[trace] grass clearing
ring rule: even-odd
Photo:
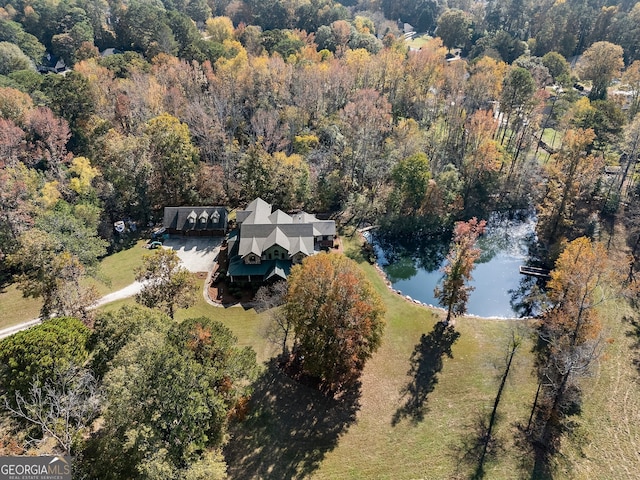
[[[412,49],[419,49],[426,45],[428,41],[432,39],[432,37],[426,34],[418,36],[416,36],[414,38],[407,42],[407,45]]]
[[[99,279],[87,278],[87,284],[95,286],[100,296],[119,290],[132,283],[135,279],[134,269],[142,264],[142,256],[149,251],[142,247],[147,240],[141,240],[131,247],[104,258],[100,262]],[[15,284],[10,284],[0,292],[0,329],[4,328],[38,317],[42,303],[40,299],[24,298]]]
[[[558,149],[561,147],[563,139],[563,135],[559,132],[552,128],[548,127],[543,131],[542,140],[548,145],[553,148]]]
[[[202,294],[202,290],[205,282],[200,278],[198,282],[198,295],[196,303],[188,309],[177,309],[174,316],[177,321],[204,316],[220,321],[230,328],[238,340],[240,346],[252,346],[256,352],[258,362],[261,363],[266,361],[277,353],[277,346],[268,341],[266,333],[270,322],[267,314],[259,314],[253,309],[246,310],[239,306],[235,306],[227,308],[210,305],[205,300]],[[112,302],[101,307],[98,311],[105,312],[114,311],[125,305],[134,304],[136,300],[132,297],[127,299]]]
[[[478,441],[476,434],[479,421],[488,419],[503,369],[507,343],[513,331],[530,328],[529,322],[458,318],[455,328],[460,337],[445,335],[436,326],[441,313],[411,303],[389,290],[375,268],[365,263],[356,239],[343,237],[345,253],[359,263],[382,297],[387,308],[386,325],[382,346],[367,364],[358,391],[337,401],[321,396],[317,391],[292,381],[268,363],[279,349],[265,339],[270,318],[251,309],[215,307],[206,303],[201,293],[192,308],[176,311],[176,319],[205,316],[220,320],[236,334],[240,344],[254,347],[259,362],[267,362],[255,388],[251,410],[245,421],[231,426],[231,440],[225,451],[231,479],[265,478],[364,479],[436,479],[469,478],[476,465],[465,460],[465,452]],[[594,376],[584,381],[585,399],[579,425],[571,439],[564,440],[555,480],[615,478],[636,478],[640,467],[640,371],[640,321],[629,308],[614,304],[607,306],[603,320],[609,341]],[[516,423],[526,423],[537,383],[532,374],[531,340],[527,337],[518,352],[498,411],[499,417],[494,432],[501,448],[486,465],[486,479],[501,480],[530,477],[526,456],[515,446]],[[10,286],[0,297],[0,317],[26,307],[6,301],[21,294]],[[102,306],[101,311],[113,310],[135,300],[131,298]],[[112,269],[127,268],[135,258],[118,263],[114,258]]]
[[[225,308],[210,305],[204,299],[203,295],[199,293],[197,304],[187,309],[178,309],[175,315],[176,320],[180,321],[189,318],[194,318],[205,316],[220,321],[230,328],[238,340],[239,345],[253,347],[256,352],[258,362],[263,363],[277,353],[277,346],[269,342],[266,338],[266,333],[270,322],[267,314],[259,314],[253,309],[246,310],[239,306]],[[201,292],[203,284],[200,280],[199,287]]]
[[[485,479],[500,480],[530,477],[528,458],[515,444],[518,423],[526,425],[536,388],[536,380],[532,374],[530,322],[460,318],[456,322],[457,339],[439,335],[435,326],[440,314],[408,302],[388,289],[374,268],[363,261],[356,242],[345,238],[345,253],[358,261],[383,298],[387,308],[387,323],[382,346],[365,367],[358,395],[347,395],[339,402],[327,399],[315,391],[292,381],[270,365],[256,384],[251,413],[244,422],[232,426],[230,442],[225,451],[232,479],[266,478],[363,479],[436,479],[469,478],[477,465],[465,460],[465,452],[478,441],[476,433],[479,422],[489,417],[504,365],[507,343],[514,330],[526,336],[516,355],[498,412],[498,421],[493,432],[500,446],[496,455],[485,464]],[[581,425],[571,439],[565,440],[555,479],[636,478],[640,468],[640,390],[635,362],[640,362],[640,322],[621,322],[622,311],[615,305],[608,309],[604,322],[611,338],[596,374],[585,381],[584,415],[577,419]],[[255,328],[247,325],[245,332],[255,336]],[[446,353],[448,345],[451,349],[451,358]]]
[[[29,298],[23,297],[22,292],[18,289],[16,284],[11,284],[1,290],[0,297],[0,330],[24,321],[38,317],[42,303],[39,299]]]
[[[640,380],[640,325],[638,315],[628,307],[614,304],[608,306],[604,316],[605,333],[608,337],[607,345],[594,377],[585,382],[589,391],[583,407],[583,412],[579,420],[580,426],[571,442],[567,442],[564,451],[567,461],[559,464],[565,479],[587,480],[597,478],[637,478],[640,471]]]
[[[88,283],[95,286],[100,296],[119,290],[134,282],[135,278],[134,270],[138,267],[142,265],[142,257],[150,251],[142,247],[147,243],[147,240],[140,240],[132,246],[106,257],[101,260],[97,279],[89,278]]]
[[[461,336],[454,342],[435,327],[439,314],[411,303],[389,290],[375,268],[361,261],[362,267],[381,295],[387,307],[387,323],[382,347],[367,364],[362,379],[360,394],[335,402],[302,385],[296,384],[273,368],[268,368],[256,386],[252,412],[246,421],[232,427],[232,439],[226,451],[231,478],[339,478],[370,479],[450,478],[468,473],[474,466],[461,463],[465,445],[475,441],[472,434],[479,419],[488,415],[497,390],[507,343],[513,329],[527,325],[521,321],[458,319],[456,330]],[[515,422],[526,422],[536,385],[531,373],[530,344],[525,342],[516,357],[516,363],[502,401],[496,435],[506,447],[498,462],[487,465],[487,479],[511,479],[520,464],[520,456],[512,447]],[[346,241],[344,247],[348,256],[361,258],[356,242]],[[445,354],[451,347],[451,359]]]

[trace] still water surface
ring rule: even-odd
[[[497,213],[492,214],[488,220],[486,233],[479,239],[478,244],[482,254],[473,271],[471,285],[476,288],[470,295],[467,313],[484,317],[493,317],[514,318],[520,316],[514,304],[518,299],[515,292],[527,281],[519,272],[519,267],[527,262],[530,247],[535,241],[535,216],[530,213],[519,212],[516,216]],[[437,305],[438,303],[433,294],[435,287],[442,277],[441,269],[445,262],[444,258],[449,246],[445,241],[440,245],[431,245],[426,248],[417,246],[413,252],[410,248],[398,249],[374,235],[372,240],[379,264],[386,273],[394,288],[409,296],[426,304]]]

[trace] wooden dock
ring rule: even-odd
[[[520,266],[520,273],[524,275],[534,276],[536,277],[548,279],[550,278],[550,270],[542,268],[526,266]]]

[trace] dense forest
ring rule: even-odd
[[[552,267],[569,241],[585,236],[595,241],[622,234],[632,257],[626,281],[633,284],[640,253],[640,186],[636,180],[640,125],[640,3],[593,0],[540,1],[392,0],[208,0],[0,0],[0,284],[17,284],[25,295],[44,299],[42,315],[84,318],[95,296],[83,278],[100,276],[96,266],[101,258],[128,245],[138,232],[159,223],[164,205],[224,205],[233,210],[259,197],[287,212],[304,210],[331,215],[342,226],[380,225],[383,233],[409,240],[452,233],[455,222],[499,210],[536,209],[539,265]],[[97,372],[86,395],[105,374],[114,399],[148,380],[125,374],[137,358],[144,358],[151,373],[167,368],[211,372],[215,362],[188,339],[207,325],[228,355],[225,366],[241,384],[255,377],[249,353],[235,348],[229,332],[202,319],[170,328],[135,310],[136,328],[151,331],[144,342],[126,344],[118,315],[102,317],[92,346],[113,358],[123,349],[111,372]],[[246,393],[239,387],[225,386],[225,376],[203,386],[195,373],[180,384],[186,391],[197,383],[204,408],[213,412],[198,444],[222,444],[224,419]],[[184,472],[193,453],[179,449],[152,454],[154,430],[142,428],[126,445],[138,455],[113,478],[170,478],[140,465],[162,466],[171,457],[174,468]],[[127,423],[126,407],[116,402],[107,415],[113,434],[93,448],[109,449]],[[198,478],[198,468],[224,469],[222,459],[211,453],[192,464],[182,478]],[[46,335],[70,334],[89,337],[90,331],[67,317]],[[151,353],[160,346],[171,353],[188,345],[190,353],[177,368],[169,354]],[[84,351],[60,353],[82,364],[90,354]],[[212,407],[203,396],[207,388],[222,392]],[[125,220],[128,230],[118,234],[112,225]]]

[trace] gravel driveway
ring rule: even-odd
[[[222,241],[222,237],[180,237],[172,235],[171,237],[163,242],[164,248],[171,248],[176,251],[185,268],[192,272],[208,272],[212,269]]]

